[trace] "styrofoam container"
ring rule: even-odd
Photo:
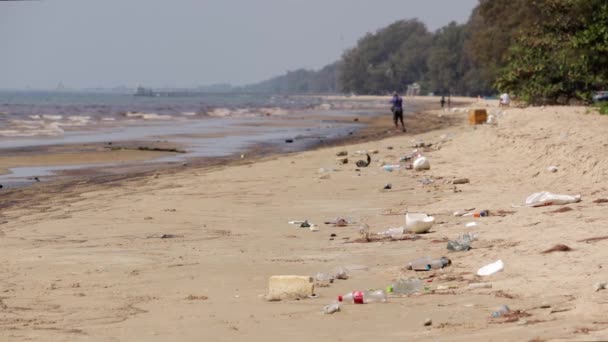
[[[406,213],[405,218],[405,222],[407,230],[414,233],[419,234],[428,232],[431,228],[435,222],[435,218],[426,214],[422,213]]]

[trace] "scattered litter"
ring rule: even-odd
[[[556,173],[558,170],[557,166],[549,166],[547,169],[547,171],[554,173]]]
[[[469,212],[462,215],[463,217],[472,216],[476,218],[482,217],[486,217],[490,215],[490,212],[487,210],[481,210],[483,211],[475,212]]]
[[[431,228],[435,222],[435,218],[426,214],[422,213],[406,213],[405,217],[405,221],[406,229],[413,233],[420,234],[428,232]]]
[[[501,259],[491,264],[489,264],[481,268],[477,271],[477,275],[482,276],[487,276],[495,274],[495,273],[503,271],[504,267],[504,264]]]
[[[289,221],[288,224],[295,225],[299,227],[300,228],[311,228],[312,231],[314,231],[312,228],[316,228],[316,225],[311,223],[307,220],[297,220],[293,221]]]
[[[608,286],[608,282],[599,282],[595,284],[594,283],[594,288],[595,292],[597,292],[604,289]]]
[[[356,164],[357,167],[366,167],[370,165],[371,161],[371,156],[370,158],[369,154],[366,154],[367,158],[366,161],[362,160],[357,161]]]
[[[430,169],[430,164],[429,160],[425,157],[418,157],[413,163],[413,169],[417,171],[428,170]]]
[[[470,182],[468,178],[463,178],[461,179],[457,179],[452,182],[452,184],[456,185],[463,184],[468,184]]]
[[[555,194],[545,191],[542,192],[534,193],[527,197],[525,203],[526,206],[536,207],[554,205],[560,205],[581,202],[581,195],[574,195],[576,196]]]
[[[469,222],[465,224],[465,227],[468,228],[473,228],[478,226],[479,225],[475,222]]]
[[[457,217],[461,217],[469,213],[468,212],[467,210],[462,210],[460,211],[455,211],[453,214],[453,216]]]
[[[420,182],[424,185],[429,185],[435,182],[434,181],[432,178],[424,178],[421,180],[418,181]]]
[[[359,304],[382,303],[387,302],[387,296],[385,290],[370,290],[366,291],[354,291],[350,293],[338,297],[338,302],[344,302],[352,304]]]
[[[383,166],[383,170],[388,171],[386,172],[391,172],[395,170],[397,170],[401,168],[401,165],[397,164],[393,164],[395,165],[385,165]]]
[[[423,287],[423,282],[418,278],[410,278],[408,279],[400,279],[395,282],[387,287],[387,292],[393,294],[412,294],[420,292]]]
[[[391,228],[383,232],[376,233],[378,234],[376,235],[388,237],[397,238],[403,235],[405,230],[404,229],[403,227],[398,227],[400,228]]]
[[[386,190],[391,190],[392,188],[392,184],[389,183],[385,185],[383,189]]]
[[[571,250],[573,249],[568,246],[563,244],[558,244],[542,252],[542,254],[546,254],[556,252],[564,252],[573,251]]]
[[[297,220],[293,221],[289,221],[288,224],[296,225],[300,225],[306,222],[309,222],[306,220]]]
[[[324,307],[323,312],[325,314],[332,314],[340,311],[340,303],[333,303]]]
[[[422,257],[412,261],[408,264],[407,269],[418,271],[429,271],[432,269],[441,269],[450,265],[451,265],[451,260],[445,257],[442,257],[438,259],[433,259],[430,257]]]
[[[469,233],[465,234],[464,234],[453,240],[448,241],[447,245],[447,249],[451,251],[467,251],[471,249],[471,245],[473,241],[477,240],[477,234]]]
[[[509,307],[506,305],[502,305],[502,306],[498,308],[498,310],[493,312],[492,315],[493,318],[497,318],[505,315],[509,313],[510,311]]]
[[[349,221],[347,219],[338,217],[340,218],[337,218],[332,221],[329,221],[323,222],[327,225],[332,225],[335,227],[345,227],[349,225]]]

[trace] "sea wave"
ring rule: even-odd
[[[145,120],[171,120],[175,119],[172,116],[168,115],[162,115],[155,113],[150,113],[132,112],[128,112],[123,115],[128,118],[133,118]]]

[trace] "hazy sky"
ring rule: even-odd
[[[358,38],[400,19],[419,18],[433,31],[453,20],[464,23],[478,0],[43,0],[20,2],[0,2],[0,88],[52,88],[62,81],[67,87],[155,86],[191,86],[224,82],[243,84],[257,81],[302,67],[317,69],[340,58],[344,49],[355,45]]]

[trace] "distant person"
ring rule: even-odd
[[[406,133],[405,125],[404,127],[403,112],[403,101],[402,99],[397,92],[395,92],[393,97],[390,101],[392,105],[391,109],[393,113],[393,119],[395,126],[397,129],[399,128],[398,123],[399,120],[401,123],[402,131]]]
[[[446,96],[442,96],[440,101],[441,107],[442,108],[444,108],[446,102],[445,97]]]
[[[499,107],[504,107],[502,106],[509,107],[510,105],[510,97],[508,93],[502,93],[504,94],[500,95]]]

